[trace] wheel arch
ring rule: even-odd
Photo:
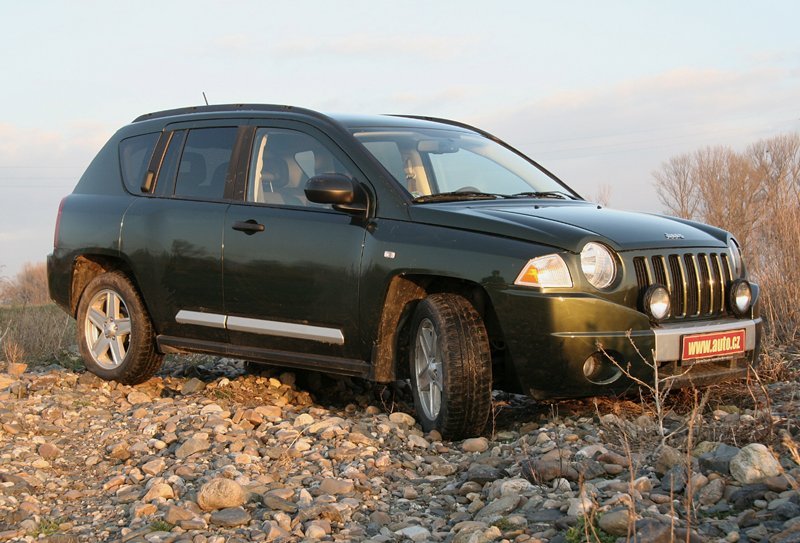
[[[440,293],[458,294],[468,300],[481,316],[484,321],[493,351],[493,364],[497,376],[507,382],[510,368],[503,333],[489,294],[483,286],[475,282],[453,277],[419,274],[402,274],[392,278],[387,288],[378,328],[378,334],[373,347],[373,380],[384,383],[408,377],[408,367],[403,362],[407,357],[411,331],[411,318],[418,303],[429,295]],[[494,361],[495,356],[499,359]]]
[[[70,293],[70,312],[72,316],[76,317],[79,302],[89,282],[100,274],[115,271],[122,271],[141,295],[141,291],[131,268],[123,258],[116,256],[101,254],[82,254],[75,259],[72,270],[72,279]]]

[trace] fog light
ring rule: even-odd
[[[584,377],[590,382],[597,385],[606,385],[614,382],[622,375],[622,371],[618,365],[622,359],[621,355],[613,351],[604,353],[599,350],[586,359],[583,365],[583,369]]]
[[[668,289],[661,285],[652,285],[645,293],[643,301],[644,309],[652,319],[658,322],[663,320],[669,315],[670,309],[670,297]]]
[[[749,312],[752,301],[752,291],[749,282],[743,279],[738,279],[731,284],[729,291],[729,306],[732,312],[738,317],[744,317]]]

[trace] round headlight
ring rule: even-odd
[[[614,281],[616,277],[616,263],[611,251],[601,244],[593,242],[586,244],[580,254],[582,271],[586,278],[595,288],[602,289],[611,285]]]
[[[728,242],[728,247],[731,257],[731,261],[734,277],[739,277],[742,272],[742,257],[741,250],[736,240],[731,237]]]
[[[660,321],[664,319],[669,315],[670,309],[670,296],[668,290],[663,285],[652,285],[645,293],[643,301],[645,310],[653,320]]]
[[[730,287],[729,302],[730,308],[737,317],[744,317],[750,309],[752,301],[752,290],[748,281],[740,279],[733,282]]]

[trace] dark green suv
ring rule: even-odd
[[[540,166],[490,134],[454,121],[406,116],[330,116],[289,106],[230,105],[187,108],[144,115],[112,136],[60,207],[53,254],[48,257],[50,294],[55,301],[78,320],[78,343],[88,369],[104,378],[132,384],[147,380],[159,367],[164,353],[199,352],[368,378],[381,383],[410,377],[418,418],[425,429],[438,428],[446,438],[480,433],[490,413],[492,386],[545,398],[622,392],[638,380],[666,379],[670,386],[706,383],[741,375],[756,361],[762,325],[757,310],[758,287],[748,281],[737,242],[727,231],[675,218],[610,210],[588,202]]]

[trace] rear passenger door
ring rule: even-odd
[[[263,349],[348,358],[363,358],[359,335],[358,304],[361,255],[366,229],[365,220],[332,209],[328,206],[311,203],[305,198],[304,187],[309,178],[322,173],[341,173],[362,181],[363,177],[345,154],[322,133],[304,124],[278,121],[271,125],[256,125],[247,168],[247,175],[240,186],[244,201],[230,205],[225,219],[223,267],[225,304],[230,341],[236,345]]]
[[[228,340],[224,325],[222,273],[222,231],[232,187],[229,176],[231,158],[239,133],[238,122],[232,121],[221,126],[219,122],[171,125],[161,138],[168,138],[166,146],[160,145],[163,154],[153,157],[149,170],[156,180],[144,197],[137,198],[126,214],[122,231],[122,247],[130,262],[159,334],[220,342]]]

